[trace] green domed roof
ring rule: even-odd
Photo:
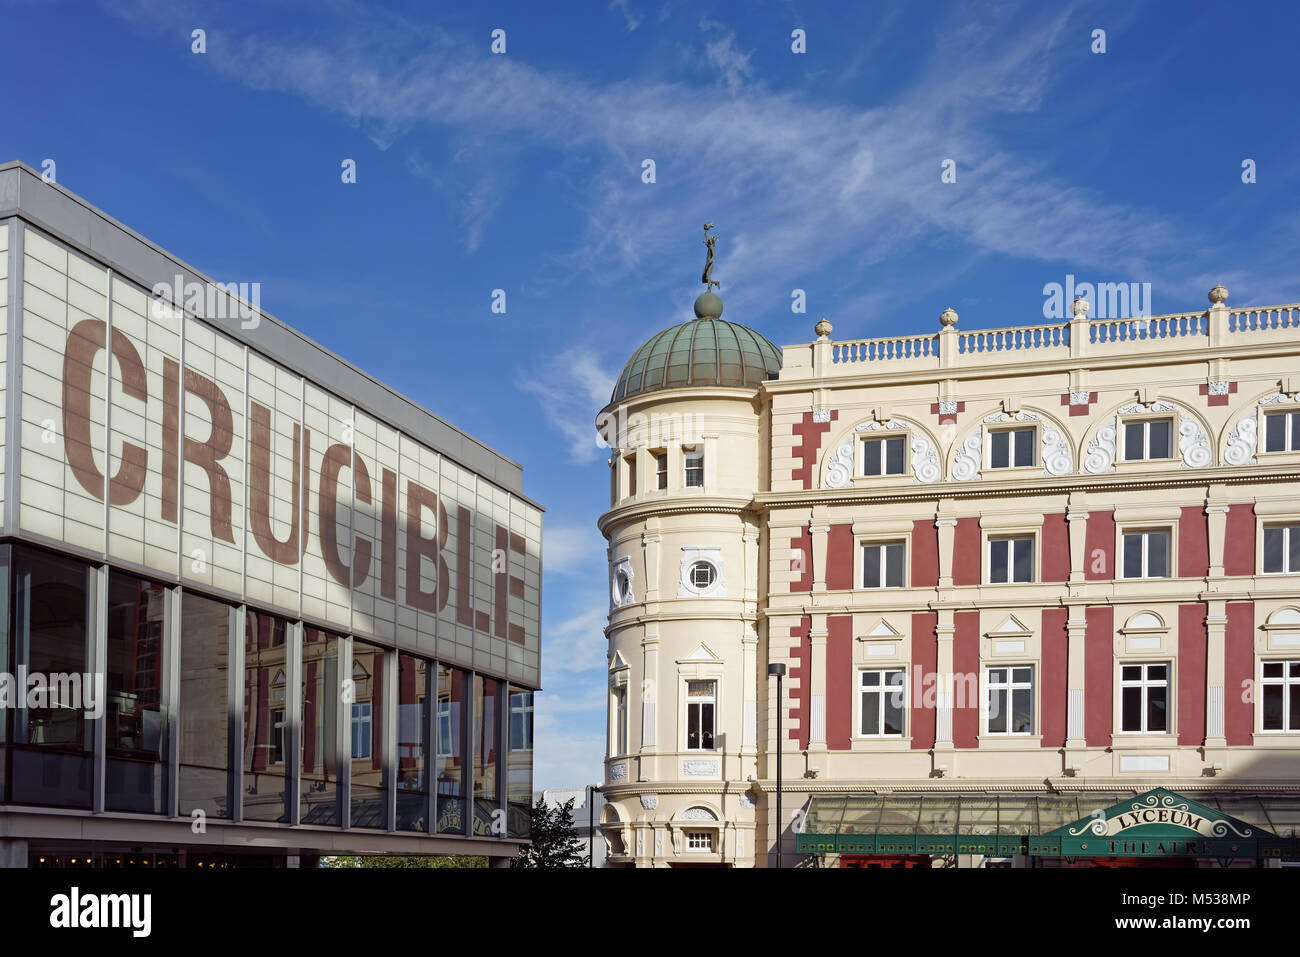
[[[762,335],[742,325],[715,318],[701,318],[682,323],[657,334],[635,352],[624,367],[615,387],[611,402],[661,390],[697,386],[721,386],[755,388],[763,381],[776,378],[781,366],[781,353],[778,347]]]

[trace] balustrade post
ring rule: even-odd
[[[1088,317],[1089,304],[1086,299],[1079,297],[1072,304],[1072,318],[1069,323],[1070,351],[1072,359],[1086,356],[1089,350],[1090,330],[1090,321]]]
[[[958,340],[955,325],[958,320],[958,315],[956,311],[949,307],[942,312],[940,316],[942,327],[938,336],[939,359],[941,368],[950,368],[956,366],[959,360],[958,347]]]
[[[1229,309],[1225,304],[1229,294],[1228,290],[1223,285],[1216,285],[1210,291],[1208,295],[1209,300],[1212,304],[1208,312],[1207,331],[1210,347],[1217,347],[1225,345],[1229,336]]]
[[[813,343],[813,374],[819,377],[827,375],[832,364],[832,352],[833,346],[829,337],[832,330],[832,324],[823,317],[814,328],[819,338]]]

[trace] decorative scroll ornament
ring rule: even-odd
[[[627,763],[611,764],[609,770],[609,781],[622,781],[627,779],[628,771]]]
[[[957,481],[970,481],[979,477],[982,459],[983,427],[974,430],[963,442],[956,457],[952,470],[952,478]]]
[[[707,808],[696,806],[687,809],[681,813],[680,820],[693,821],[716,821],[717,817],[710,811]]]
[[[1207,385],[1207,395],[1212,396],[1221,396],[1230,394],[1230,380],[1210,380]]]
[[[1224,460],[1229,466],[1256,465],[1255,453],[1258,439],[1257,431],[1256,413],[1253,409],[1241,418],[1229,434],[1227,448],[1224,454]]]
[[[1179,432],[1181,437],[1179,447],[1184,466],[1190,468],[1201,468],[1212,464],[1212,455],[1208,439],[1198,420],[1190,416],[1184,414],[1179,416]]]
[[[816,408],[812,410],[813,423],[827,423],[831,421],[830,415],[831,411],[829,408]]]
[[[837,447],[828,464],[824,485],[829,488],[841,488],[847,486],[852,479],[854,462],[852,439]]]
[[[755,805],[753,798],[747,794],[741,794],[739,797],[739,804],[740,808],[749,810],[754,809]]]
[[[681,772],[683,776],[712,776],[720,773],[717,760],[706,760],[698,759],[682,761]]]
[[[1017,412],[1013,415],[1006,412],[998,412],[985,417],[983,421],[986,423],[997,423],[1011,421],[1031,421],[1038,420],[1042,417],[1036,413],[1022,410]]]
[[[644,794],[640,796],[641,807],[646,810],[653,810],[657,809],[660,797],[656,794]]]
[[[1069,401],[1071,406],[1086,406],[1091,404],[1091,390],[1085,391],[1071,391],[1069,394]]]
[[[1051,426],[1045,426],[1043,430],[1042,445],[1042,459],[1044,463],[1046,474],[1054,476],[1062,476],[1073,472],[1073,462],[1069,446],[1065,441],[1061,431]]]
[[[938,403],[938,413],[941,415],[947,415],[956,414],[958,410],[957,408],[958,404],[958,400],[940,400]]]
[[[1084,463],[1085,470],[1092,474],[1097,474],[1114,471],[1114,461],[1117,450],[1117,427],[1116,420],[1112,420],[1099,428],[1097,434],[1089,444],[1088,450]]]

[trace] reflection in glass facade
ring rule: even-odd
[[[511,684],[509,697],[508,736],[508,794],[507,837],[528,837],[530,832],[530,812],[532,797],[533,692]]]
[[[13,802],[90,808],[93,765],[91,725],[78,702],[84,689],[79,686],[91,670],[88,656],[89,570],[83,563],[24,548],[13,549],[14,666],[50,683],[30,687],[25,707],[9,709],[12,723],[10,783]]]
[[[338,779],[339,662],[339,637],[307,626],[304,630],[302,658],[303,690],[301,732],[300,801],[300,824],[338,826],[340,822]]]
[[[0,801],[95,810],[95,743],[103,720],[103,810],[193,818],[197,810],[208,817],[272,823],[501,837],[527,837],[532,778],[532,692],[488,676],[330,633],[251,608],[240,608],[196,593],[24,546],[0,546],[0,621],[0,672],[67,675],[40,691],[32,706],[0,710]],[[97,654],[105,664],[102,689],[80,696]],[[104,621],[103,646],[96,652],[94,621]],[[508,801],[505,828],[501,822],[502,800]]]
[[[359,641],[353,641],[351,720],[351,813],[350,823],[351,827],[386,828],[383,772],[384,652],[382,648]]]
[[[243,770],[243,815],[246,820],[288,823],[288,806],[286,800],[286,760],[289,728],[288,663],[286,657],[289,623],[283,619],[248,609],[245,616],[242,766]]]
[[[466,673],[460,669],[439,665],[438,676],[437,750],[436,767],[437,797],[437,833],[465,833],[465,788],[463,760],[465,728],[463,722],[465,699]]]
[[[424,660],[404,653],[398,655],[398,699],[396,801],[397,830],[425,831],[429,816],[429,798],[427,769],[429,725],[428,668]]]
[[[105,721],[106,759],[105,805],[107,809],[145,813],[164,813],[166,757],[162,705],[165,587],[113,569],[108,576]]]
[[[475,674],[474,679],[474,716],[473,721],[474,761],[474,804],[475,810],[474,833],[489,836],[498,817],[499,803],[496,779],[496,764],[498,748],[499,724],[496,718],[500,695],[498,681]]]
[[[229,739],[228,684],[231,620],[231,606],[185,591],[181,600],[180,699],[179,712],[180,746],[179,815],[189,817],[197,809],[212,817],[229,818]]]

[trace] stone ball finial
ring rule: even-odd
[[[956,324],[959,317],[957,312],[950,307],[944,310],[940,316],[941,324],[945,327],[950,327]]]
[[[832,324],[824,317],[815,324],[815,331],[819,338],[828,338],[832,331]]]
[[[1090,308],[1090,305],[1087,299],[1083,297],[1078,297],[1073,300],[1072,307],[1072,314],[1077,317],[1086,318]]]
[[[1220,284],[1216,284],[1210,291],[1208,295],[1209,301],[1216,305],[1220,304],[1226,301],[1229,295],[1228,289]]]
[[[694,303],[694,311],[697,318],[710,320],[720,318],[723,310],[723,304],[721,298],[710,290],[698,296]]]

